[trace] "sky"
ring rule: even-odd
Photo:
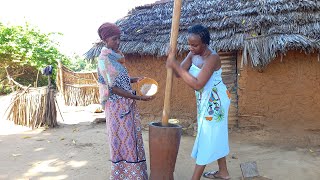
[[[92,47],[92,43],[96,42],[99,38],[97,32],[98,27],[105,22],[113,22],[127,15],[128,12],[136,6],[153,3],[157,0],[0,0],[0,21],[6,25],[24,25],[26,21],[30,24],[39,28],[41,32],[45,33],[54,32],[62,32],[64,36],[54,39],[60,43],[60,50],[67,55],[72,56],[75,54],[82,55]]]

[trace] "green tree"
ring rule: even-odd
[[[95,71],[97,68],[97,64],[96,60],[89,61],[77,55],[75,55],[75,56],[71,58],[70,63],[67,67],[76,72]]]
[[[48,65],[53,65],[55,71],[57,67],[57,59],[62,60],[63,64],[67,65],[71,62],[66,56],[61,53],[58,49],[59,44],[52,39],[53,36],[62,35],[61,33],[43,33],[35,27],[31,26],[27,23],[23,26],[6,26],[0,23],[0,76],[0,80],[4,80],[3,75],[6,75],[4,68],[7,67],[10,69],[10,73],[22,73],[18,71],[26,67],[33,67],[35,70],[35,72]],[[25,83],[30,80],[27,78]],[[56,77],[52,75],[53,79]],[[29,82],[30,84],[33,82]]]

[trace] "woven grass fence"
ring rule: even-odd
[[[59,91],[63,96],[64,101],[66,105],[71,106],[86,106],[92,104],[98,104],[99,102],[99,90],[97,80],[97,73],[95,72],[74,72],[66,67],[62,65],[60,61],[58,61],[58,71],[56,81],[57,86]]]
[[[56,91],[48,86],[44,87],[27,87],[22,85],[17,82],[11,77],[7,70],[7,77],[10,82],[17,87],[18,90],[10,94],[12,95],[10,104],[6,112],[6,119],[13,121],[15,124],[25,126],[33,128],[31,129],[42,127],[54,127],[58,126],[57,120],[56,99],[55,95]]]

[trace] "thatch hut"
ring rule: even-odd
[[[293,121],[303,123],[316,121],[320,114],[320,103],[316,103],[320,100],[320,94],[315,92],[320,89],[320,65],[319,61],[320,45],[320,2],[315,0],[187,0],[183,4],[181,16],[178,43],[179,54],[183,56],[188,50],[187,41],[187,28],[198,23],[208,27],[212,38],[211,47],[220,52],[223,65],[223,78],[232,94],[232,105],[229,116],[230,125],[242,126],[279,125],[288,121]],[[128,15],[117,22],[123,31],[121,49],[126,55],[128,68],[131,75],[143,75],[151,77],[159,81],[160,88],[162,89],[155,102],[140,104],[143,115],[151,115],[148,120],[153,120],[161,115],[164,93],[166,71],[165,66],[165,56],[170,37],[170,33],[173,2],[169,1],[135,8]],[[174,80],[172,103],[172,116],[181,119],[195,120],[196,109],[192,90],[179,80]],[[84,55],[90,59],[97,56],[101,48],[101,43],[98,43]]]

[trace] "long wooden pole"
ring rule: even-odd
[[[58,66],[59,72],[58,71],[57,74],[59,73],[60,79],[60,87],[61,95],[62,95],[64,104],[65,104],[65,100],[64,99],[65,99],[64,84],[64,78],[62,66],[62,62],[59,58],[57,61],[58,62]]]
[[[173,15],[172,20],[171,33],[170,42],[170,46],[174,52],[176,52],[177,46],[177,42],[179,30],[179,25],[181,12],[182,0],[174,0]],[[162,126],[168,126],[168,121],[170,113],[170,103],[172,88],[172,80],[173,70],[170,68],[168,68],[167,71],[166,85],[165,94],[164,104],[162,120]]]

